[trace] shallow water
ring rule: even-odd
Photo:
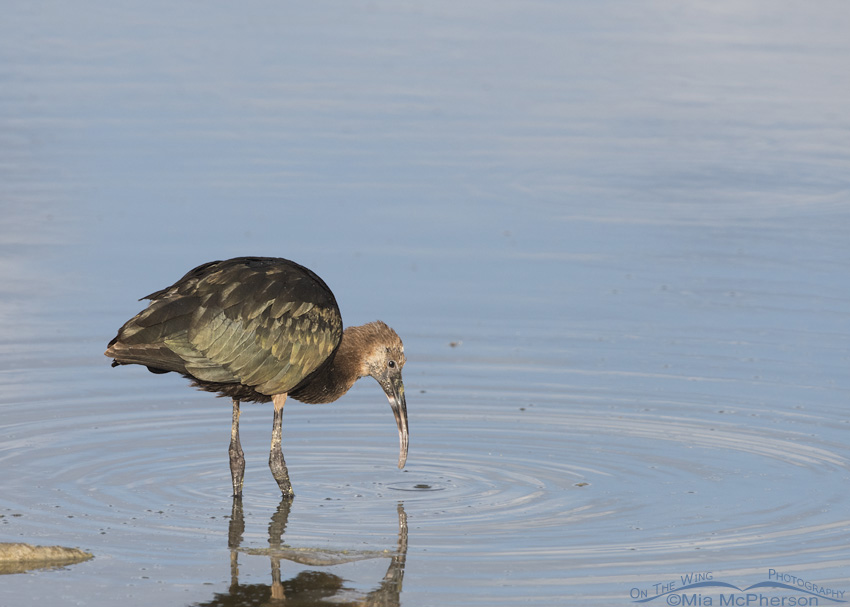
[[[530,604],[623,605],[645,597],[670,605],[673,596],[719,599],[717,587],[658,596],[696,572],[743,589],[768,579],[770,569],[837,591],[850,591],[850,377],[850,222],[847,9],[844,4],[624,3],[313,4],[299,8],[267,4],[237,14],[228,5],[43,4],[9,7],[0,29],[0,433],[0,541],[82,547],[96,558],[70,568],[0,576],[0,604],[249,605],[280,599],[313,604],[356,602],[409,605]],[[241,420],[247,468],[242,508],[229,498],[229,401],[191,390],[181,378],[110,366],[101,353],[119,325],[144,305],[136,301],[206,260],[248,254],[285,256],[313,268],[333,287],[347,325],[383,318],[403,336],[408,363],[404,370],[411,430],[409,465],[398,471],[396,426],[380,388],[367,378],[333,405],[286,404],[283,447],[297,498],[283,505],[266,464],[271,422],[269,406],[247,405]],[[764,589],[764,597],[798,596],[794,589]]]

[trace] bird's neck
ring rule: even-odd
[[[338,347],[334,353],[328,360],[306,383],[292,391],[289,395],[296,400],[307,403],[327,403],[335,401],[348,391],[359,378],[368,374],[364,366],[363,354],[364,350],[364,336],[361,326],[353,326],[345,329]]]

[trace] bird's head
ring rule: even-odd
[[[398,467],[403,468],[406,462],[408,447],[408,423],[404,388],[401,371],[406,361],[402,341],[394,330],[380,320],[360,327],[363,331],[360,336],[366,345],[364,349],[365,353],[361,375],[370,375],[378,382],[386,394],[393,412],[399,430],[400,449]]]

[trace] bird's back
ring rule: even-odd
[[[338,347],[342,333],[342,321],[333,293],[315,273],[291,261],[279,258],[245,257],[207,263],[190,271],[173,285],[144,297],[151,300],[148,307],[125,324],[105,353],[114,359],[113,364],[141,364],[156,372],[178,372],[192,379],[202,388],[248,400],[268,400],[271,395],[290,391],[319,369]]]

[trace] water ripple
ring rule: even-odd
[[[453,558],[535,563],[535,568],[607,568],[611,577],[638,553],[643,566],[697,566],[707,553],[722,552],[728,565],[740,572],[767,559],[792,557],[804,543],[821,558],[843,563],[850,518],[835,514],[848,509],[846,492],[823,480],[836,471],[846,478],[850,467],[846,448],[801,431],[759,423],[739,414],[665,415],[653,410],[621,411],[553,400],[529,407],[477,405],[475,394],[463,393],[448,400],[473,404],[470,409],[421,399],[411,411],[411,450],[407,469],[396,471],[394,426],[387,408],[357,394],[348,407],[288,406],[284,426],[284,450],[297,495],[286,537],[294,545],[383,550],[393,542],[392,511],[402,501],[410,517],[412,546],[451,562]],[[7,439],[0,451],[0,463],[8,469],[27,470],[10,478],[0,506],[4,528],[26,537],[75,536],[83,547],[92,547],[92,537],[102,536],[109,553],[134,562],[161,562],[160,546],[178,540],[188,544],[225,533],[230,501],[226,450],[229,437],[229,404],[201,394],[170,405],[158,396],[126,406],[95,398],[80,412],[6,426]],[[273,512],[280,498],[266,463],[271,416],[267,406],[247,407],[243,416],[243,444],[248,459],[245,494],[258,512]],[[267,536],[264,520],[245,517],[257,527],[246,532],[246,546],[262,547]]]

